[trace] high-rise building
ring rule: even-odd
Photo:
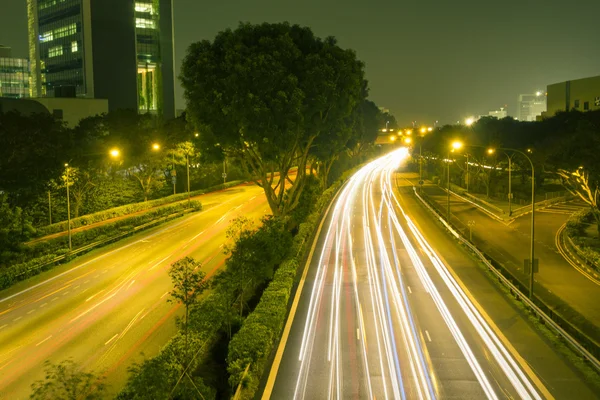
[[[172,0],[27,0],[32,81],[32,92],[34,97],[72,97],[108,99],[110,110],[121,109],[135,109],[142,113],[157,113],[169,118],[175,117],[172,11]]]
[[[506,117],[507,117],[507,110],[503,107],[502,107],[498,110],[490,111],[487,116],[494,117],[498,119],[502,119]]]
[[[521,121],[536,121],[537,117],[546,111],[546,94],[539,91],[533,94],[523,94],[519,95],[518,106],[518,110],[517,119]]]
[[[15,99],[28,98],[30,94],[29,79],[29,63],[27,59],[13,58],[12,56],[10,47],[0,45],[0,97],[15,98]]]

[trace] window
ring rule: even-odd
[[[63,55],[63,49],[62,45],[58,45],[60,46],[56,46],[49,48],[48,53],[48,57],[50,58]]]
[[[72,41],[71,44],[71,51],[72,53],[76,53],[78,50],[78,42],[76,41]]]
[[[142,28],[153,29],[155,28],[155,24],[153,20],[149,19],[141,18],[136,18],[136,27],[138,28]]]
[[[589,110],[589,102],[587,101],[585,102],[584,103],[583,108],[585,111]]]
[[[47,42],[56,39],[69,36],[75,34],[77,31],[77,25],[74,23],[49,31],[45,32],[40,35],[40,42]]]
[[[574,103],[574,108],[579,108],[580,106],[580,100],[575,100]]]
[[[153,14],[154,12],[153,5],[151,4],[136,2],[135,5],[135,11],[137,12]]]

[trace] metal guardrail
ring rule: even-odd
[[[176,218],[193,210],[191,209],[187,209],[180,212],[169,215],[149,222],[145,224],[134,227],[131,231],[124,232],[96,242],[94,242],[76,249],[63,255],[55,257],[55,258],[34,266],[14,276],[18,277],[29,274],[30,272],[42,269],[45,267],[52,265],[76,255],[86,252],[96,247],[100,247],[103,245],[113,242],[150,227],[166,220]]]
[[[561,327],[555,321],[536,305],[511,282],[493,266],[480,250],[467,240],[460,235],[448,222],[444,220],[436,210],[425,200],[419,195],[415,187],[413,187],[414,193],[419,199],[461,243],[469,248],[487,267],[498,279],[502,283],[513,292],[517,294],[520,300],[528,306],[533,313],[546,324],[546,326],[550,327],[555,331],[584,358],[598,371],[600,371],[600,361],[593,355],[580,343]]]

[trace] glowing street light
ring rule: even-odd
[[[392,135],[391,134],[390,139],[393,143],[396,139],[396,136]]]
[[[487,148],[487,153],[491,155],[495,153],[495,149],[491,148],[489,148],[488,150]]]
[[[406,135],[411,135],[412,134],[412,130],[408,129],[405,131]]]
[[[153,143],[152,146],[152,150],[157,151],[160,149],[160,144],[156,143]]]
[[[427,130],[428,132],[432,132],[433,130],[433,128],[432,127],[428,127]]]
[[[470,117],[465,120],[465,124],[468,126],[471,126],[475,121],[476,120],[472,117]]]
[[[462,148],[463,147],[463,143],[462,142],[457,140],[458,141],[454,141],[451,146],[454,150],[458,150]]]
[[[406,137],[404,140],[404,141],[406,144],[410,144],[412,141],[413,140],[409,137]]]
[[[450,166],[451,162],[450,157],[450,151],[453,152],[458,150],[462,148],[464,144],[460,141],[456,140],[456,141],[452,142],[448,154],[447,160],[448,164],[447,169],[447,210],[446,219],[449,224],[450,222]]]
[[[427,128],[426,127],[422,127],[420,130],[421,133],[423,134],[427,132]]]
[[[114,148],[110,150],[109,153],[111,157],[116,158],[120,156],[120,150],[116,148]]]

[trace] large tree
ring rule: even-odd
[[[277,216],[285,216],[297,206],[305,183],[307,162],[310,148],[319,136],[334,133],[341,120],[348,117],[362,97],[363,67],[353,51],[341,49],[332,37],[318,39],[309,28],[283,23],[264,25],[240,24],[237,29],[220,32],[212,42],[206,40],[192,44],[184,61],[180,78],[185,91],[189,116],[200,132],[201,152],[224,155],[238,159],[252,175],[256,183],[263,188],[273,214]],[[292,180],[289,175],[293,165],[298,167],[296,179]],[[280,180],[275,184],[277,174]],[[286,192],[285,183],[290,186]]]

